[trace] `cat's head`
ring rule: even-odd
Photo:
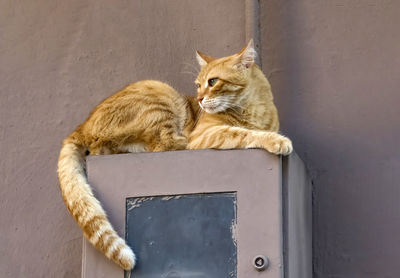
[[[202,109],[211,114],[222,112],[230,108],[240,107],[244,92],[249,82],[252,68],[255,62],[256,52],[253,45],[252,39],[245,48],[234,55],[217,59],[197,51],[197,60],[201,69],[195,81],[197,88],[197,98]]]

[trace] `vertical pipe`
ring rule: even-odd
[[[261,51],[260,18],[260,5],[259,0],[245,0],[245,35],[246,43],[252,38],[254,42],[254,47],[258,54],[256,62],[260,67],[262,66],[261,55]]]

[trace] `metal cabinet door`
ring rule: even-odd
[[[136,278],[155,277],[177,278],[182,277],[198,278],[219,277],[237,277],[236,220],[236,192],[222,192],[220,193],[209,193],[143,197],[133,197],[127,199],[126,218],[126,236],[128,244],[133,247],[139,259],[132,276]],[[129,277],[130,272],[125,275]]]
[[[89,181],[118,233],[124,236],[127,223],[142,229],[132,228],[131,235],[129,229],[127,237],[139,250],[139,263],[137,272],[133,271],[131,277],[218,278],[224,277],[245,278],[259,277],[274,278],[283,277],[282,238],[282,221],[281,162],[280,157],[269,154],[262,150],[241,150],[229,151],[201,150],[158,153],[146,153],[92,157],[88,157],[88,173]],[[97,251],[88,243],[84,241],[83,266],[83,277],[124,277],[124,272]],[[183,233],[196,235],[196,226],[206,234],[198,233],[202,240],[187,248],[188,241],[183,245],[177,246],[172,255],[176,256],[176,264],[173,258],[153,258],[157,251],[162,252],[163,248],[173,248],[174,244],[168,244],[168,237],[173,238],[174,230],[179,224]],[[209,249],[201,248],[201,244],[222,244],[214,252],[222,251],[220,255],[209,259],[216,263],[207,267],[207,257],[203,253]],[[257,255],[263,255],[269,259],[269,267],[263,271],[257,271],[253,265],[253,258]],[[153,263],[159,266],[159,272],[145,273]],[[184,221],[193,221],[193,230],[185,231]],[[193,259],[202,255],[206,260],[197,267]],[[203,227],[215,223],[222,223],[220,227],[207,230]],[[135,211],[136,207],[143,210],[131,219],[129,210]],[[223,244],[212,239],[225,236],[230,238]],[[151,217],[152,228],[145,227],[146,217]],[[157,214],[166,227],[165,231],[161,229],[162,225],[157,225]],[[161,248],[153,250],[153,255],[149,254],[151,248],[156,242]],[[160,218],[166,211],[171,218],[166,221]],[[215,270],[217,264],[221,265],[221,273]],[[234,262],[233,266],[225,265],[229,260]],[[179,236],[174,238],[175,244],[179,244]],[[151,209],[158,209],[158,212],[151,213]],[[165,201],[174,199],[174,204]],[[173,226],[174,218],[178,224]],[[219,256],[221,262],[215,262]],[[213,211],[221,212],[214,215]],[[192,214],[197,210],[197,216]]]

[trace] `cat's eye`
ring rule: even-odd
[[[209,86],[212,87],[217,83],[218,79],[219,78],[211,78],[213,79],[209,79],[208,82]]]

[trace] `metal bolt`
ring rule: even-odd
[[[256,270],[261,271],[265,270],[268,267],[269,263],[268,258],[262,255],[258,255],[253,258],[253,265]]]

